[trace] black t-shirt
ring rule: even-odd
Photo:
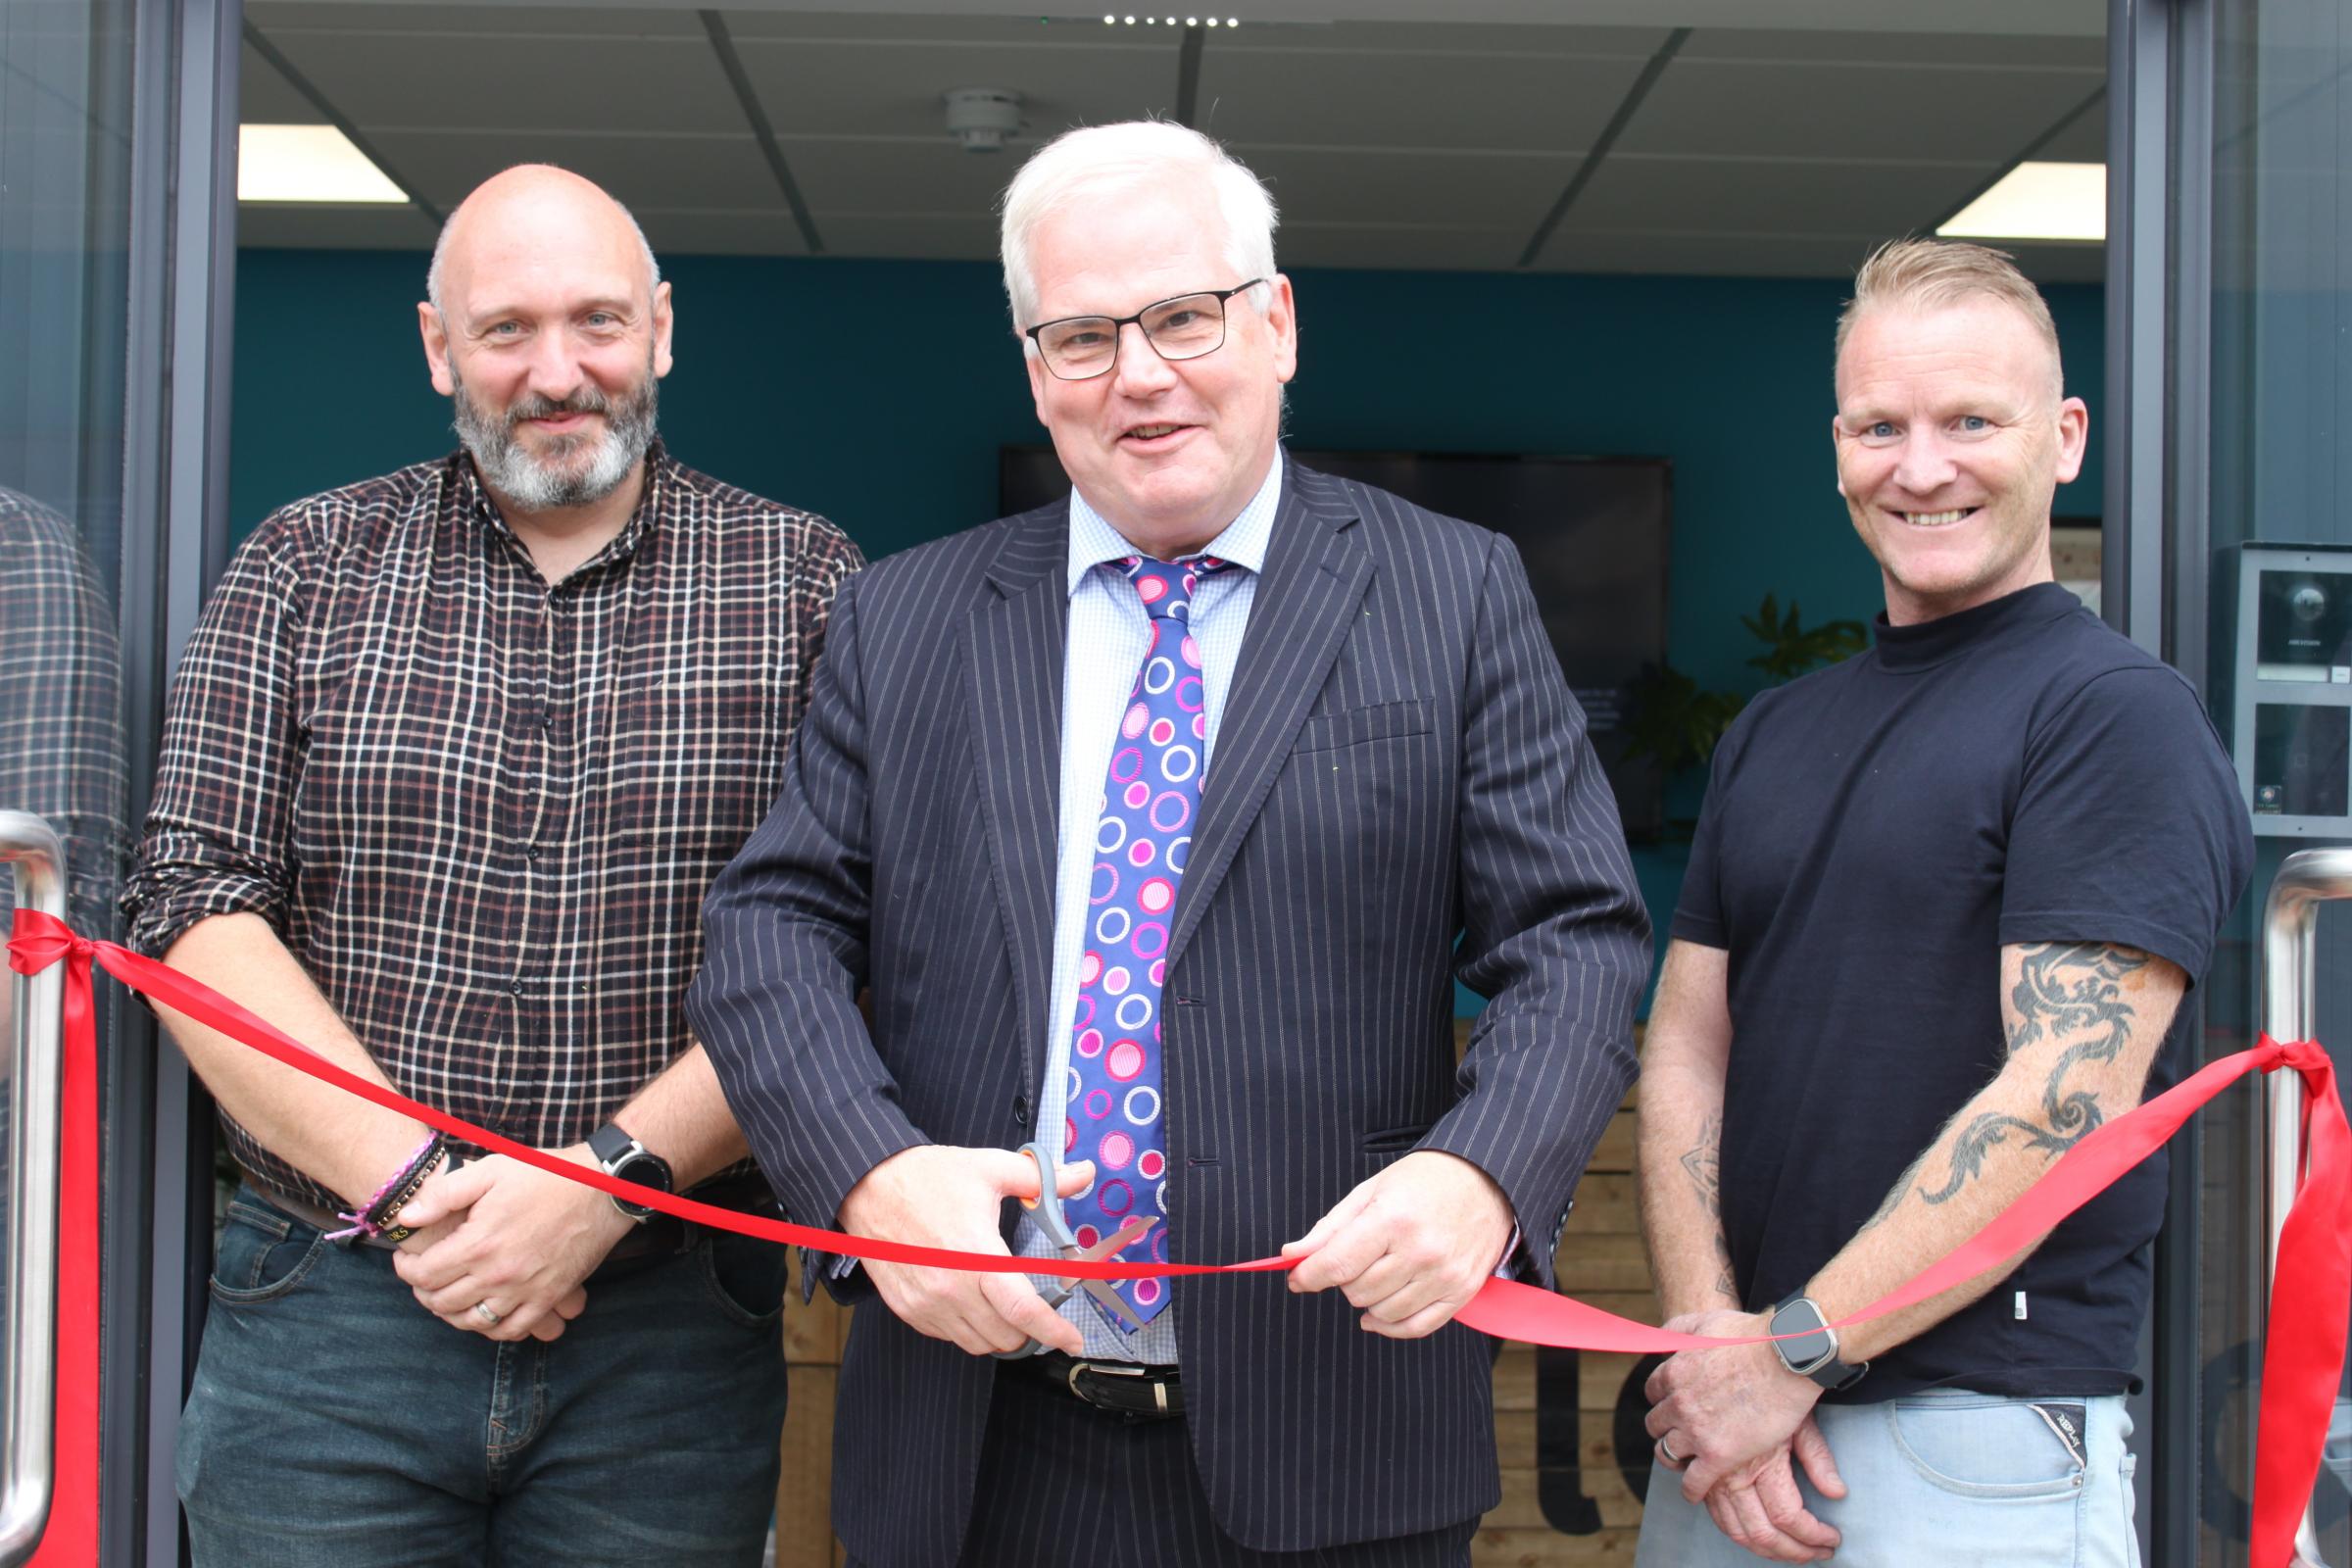
[[[1720,1159],[1721,1212],[1744,1302],[1760,1310],[1799,1288],[1858,1232],[1908,1165],[2004,1063],[1999,956],[2003,945],[2085,941],[2131,945],[2169,959],[2195,979],[2251,868],[2252,836],[2230,765],[2193,692],[2177,673],[2105,626],[2060,586],[2046,583],[1926,624],[1879,627],[1872,651],[1758,697],[1722,740],[1672,934],[1729,952],[1730,1052]],[[2128,1389],[2167,1185],[2161,1152],[2067,1221],[2002,1286],[1882,1358],[1844,1399],[1863,1402],[1944,1384],[2003,1395],[2099,1394]],[[2173,1081],[2175,1048],[2167,1042],[2149,1093]]]

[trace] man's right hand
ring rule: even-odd
[[[1038,1198],[1037,1168],[1030,1157],[1010,1151],[932,1145],[906,1149],[870,1169],[843,1200],[839,1216],[842,1229],[859,1236],[944,1249],[1010,1255],[998,1230],[1003,1200]],[[925,1336],[950,1341],[974,1356],[1015,1350],[1032,1339],[1074,1356],[1084,1354],[1079,1329],[1049,1307],[1026,1278],[1018,1274],[978,1274],[867,1260],[863,1264],[884,1301],[897,1316]],[[1090,1161],[1059,1168],[1059,1195],[1067,1199],[1086,1190],[1095,1173]],[[1041,1260],[1039,1274],[1051,1274],[1051,1264]]]

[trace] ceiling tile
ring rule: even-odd
[[[1642,58],[1528,57],[1480,53],[1327,53],[1203,49],[1198,110],[1200,127],[1228,141],[1371,149],[1417,148],[1570,151],[1588,148],[1608,122],[1642,68]]]
[[[367,3],[363,0],[248,0],[244,18],[274,37],[280,30],[316,30],[346,34],[504,34],[520,36],[623,37],[665,35],[704,37],[706,32],[694,9],[581,6]]]
[[[269,61],[248,44],[242,46],[239,90],[239,119],[241,123],[289,124],[315,124],[326,122],[320,112],[296,90]]]
[[[998,256],[997,231],[994,221],[983,217],[906,215],[834,214],[818,213],[815,218],[829,254],[843,257],[993,260]]]
[[[1232,150],[1269,185],[1283,218],[1282,237],[1286,240],[1294,224],[1409,222],[1415,226],[1445,225],[1515,227],[1525,241],[1583,160],[1576,154],[1452,154],[1407,151],[1339,151],[1241,145]]]
[[[2033,155],[2036,160],[2060,162],[2103,163],[2106,155],[2106,104],[2103,98],[2065,126],[2049,143],[2038,149]]]
[[[1613,157],[1603,163],[1562,221],[1561,233],[1617,230],[1846,235],[1873,232],[1885,237],[1920,231],[1944,218],[1984,181],[1982,166],[1894,165],[1835,167],[1749,161]]]
[[[1513,267],[1525,243],[1526,231],[1516,228],[1473,228],[1333,223],[1286,226],[1281,236],[1283,264],[1287,267],[1376,269],[1502,270]],[[1302,312],[1311,312],[1311,300],[1300,303]]]
[[[413,250],[418,254],[417,289],[422,294],[424,266],[437,236],[437,225],[412,206],[329,206],[279,204],[240,204],[237,210],[237,244],[244,248]]]
[[[778,134],[924,136],[954,146],[945,128],[944,95],[951,89],[979,86],[1008,88],[1024,95],[1029,145],[1075,125],[1172,113],[1178,84],[1179,52],[1172,39],[1160,47],[1131,45],[985,50],[920,39],[881,43],[830,40],[812,41],[740,37],[736,46],[767,117]]]
[[[1435,52],[1471,52],[1499,57],[1610,57],[1645,59],[1663,45],[1671,29],[1655,27],[1486,24],[1471,25],[1433,22],[1396,23],[1343,22],[1325,24],[1258,24],[1246,18],[1243,27],[1204,34],[1208,44],[1219,50],[1253,50],[1284,53],[1388,52],[1417,57]]]
[[[681,208],[785,209],[784,200],[751,135],[678,137],[594,136],[549,131],[524,131],[494,137],[456,131],[381,130],[370,138],[386,159],[431,202],[449,210],[492,173],[520,162],[548,162],[588,177],[631,209],[655,205]]]
[[[798,138],[782,144],[801,189],[810,208],[832,214],[859,213],[933,216],[982,220],[994,226],[994,203],[1020,166],[1020,152],[982,154],[966,152],[943,134],[935,140],[868,140]]]
[[[485,34],[358,33],[316,31],[269,35],[297,68],[363,130],[399,126],[426,128],[743,131],[745,118],[707,38],[700,34],[663,37],[589,38],[558,35],[517,38]]]
[[[804,256],[808,253],[799,226],[789,213],[667,211],[651,207],[638,209],[636,216],[657,255],[750,255]]]
[[[1694,30],[1677,58],[1683,61],[1739,61],[1772,63],[1866,63],[1950,67],[1977,66],[2007,70],[2060,67],[2104,75],[2106,47],[2104,37],[2029,36],[1974,33],[1896,32],[1883,33],[1828,30],[1701,27]]]
[[[1623,151],[1688,155],[1724,154],[1828,159],[1980,160],[1994,168],[2047,130],[2102,84],[2098,74],[2046,72],[2027,74],[1919,67],[1788,65],[1761,66],[1677,61],[1664,72],[1618,144]]]

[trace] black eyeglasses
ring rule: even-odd
[[[1154,351],[1166,361],[1184,361],[1202,357],[1220,348],[1225,338],[1226,300],[1269,280],[1262,276],[1228,289],[1191,293],[1156,302],[1128,317],[1083,316],[1055,319],[1028,328],[1024,335],[1034,342],[1049,371],[1061,380],[1083,380],[1102,375],[1114,368],[1124,325],[1137,324]]]

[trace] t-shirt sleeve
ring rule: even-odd
[[[2042,724],[2029,742],[2017,804],[2011,820],[1999,936],[2003,946],[2042,942],[2103,942],[2139,948],[2175,962],[2195,982],[2203,974],[2216,936],[2247,882],[2253,856],[2250,822],[2227,756],[2195,695],[2174,671],[2144,665],[2098,674]]]
[[[1753,704],[1719,741],[1711,760],[1709,780],[1670,929],[1670,938],[1711,948],[1728,950],[1731,945],[1720,881],[1722,836],[1729,778],[1736,769],[1745,726],[1753,713]]]

